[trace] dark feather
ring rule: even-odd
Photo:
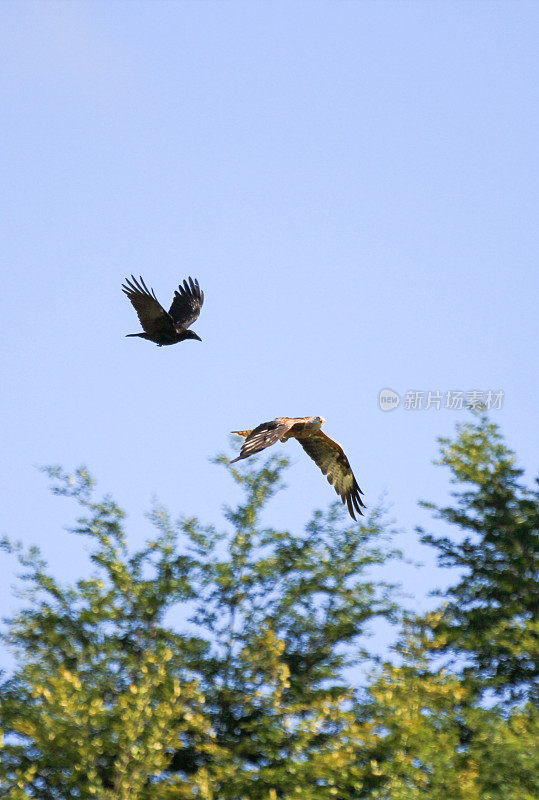
[[[230,463],[234,463],[239,460],[255,454],[279,441],[288,431],[294,424],[295,420],[278,418],[269,422],[262,423],[254,429],[252,431],[243,443],[239,456]]]
[[[321,431],[318,432],[307,438],[298,438],[299,442],[305,451],[314,461],[341,498],[343,503],[347,504],[350,515],[355,520],[355,513],[362,515],[361,507],[365,507],[360,497],[362,493],[354,476],[347,457],[341,445]]]
[[[141,325],[146,333],[153,338],[174,334],[174,323],[172,318],[161,305],[157,299],[153,290],[149,290],[140,276],[140,284],[134,276],[131,276],[132,280],[126,279],[126,283],[122,287],[124,292],[131,302],[137,313]]]
[[[177,327],[185,329],[192,325],[198,317],[204,301],[204,295],[199,286],[198,281],[190,277],[182,283],[175,292],[173,301],[169,309],[169,313]]]
[[[169,312],[166,312],[157,299],[154,290],[147,287],[142,277],[137,280],[133,275],[121,287],[131,302],[136,311],[144,333],[128,334],[128,336],[137,336],[154,342],[159,345],[171,345],[186,339],[200,339],[196,333],[186,330],[198,318],[203,301],[203,295],[197,281],[189,277],[189,283],[185,280],[175,295]]]

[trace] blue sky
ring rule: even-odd
[[[144,514],[155,495],[174,513],[197,514],[205,521],[219,523],[223,503],[237,496],[229,475],[207,459],[228,446],[228,432],[280,416],[324,415],[327,433],[343,443],[370,506],[385,490],[400,529],[398,544],[425,567],[395,570],[420,608],[428,590],[447,582],[412,530],[430,519],[417,506],[418,498],[443,501],[448,493],[447,474],[431,465],[438,435],[447,435],[467,414],[444,409],[379,411],[378,391],[504,390],[504,409],[492,413],[531,478],[536,469],[538,382],[534,359],[537,337],[537,111],[539,8],[536,2],[135,2],[19,2],[0,5],[3,220],[2,475],[3,533],[41,546],[55,573],[70,579],[88,568],[84,543],[64,531],[75,515],[65,501],[50,497],[36,465],[55,463],[71,468],[83,463],[130,514],[127,530],[135,547],[150,533]],[[163,348],[123,335],[139,330],[136,315],[120,289],[124,277],[141,273],[167,308],[175,286],[189,274],[198,278],[207,300],[195,328],[204,341]],[[285,449],[294,462],[286,489],[267,510],[273,525],[296,529],[335,497],[330,487],[293,441]],[[17,569],[12,559],[0,553],[7,590]],[[6,591],[0,599],[1,615],[19,603]]]

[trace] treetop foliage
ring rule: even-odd
[[[447,593],[448,606],[435,630],[438,649],[463,656],[469,665],[463,673],[476,681],[478,691],[493,690],[512,701],[531,696],[537,698],[537,655],[539,642],[537,577],[539,573],[539,492],[526,487],[522,481],[523,471],[515,465],[515,454],[506,446],[498,428],[483,415],[478,420],[458,426],[456,440],[440,439],[441,458],[438,463],[450,468],[455,505],[442,507],[423,502],[423,506],[434,511],[435,515],[461,533],[458,538],[423,533],[422,540],[438,549],[440,565],[459,569],[461,578]]]
[[[3,681],[0,699],[0,786],[8,800],[88,800],[253,800],[334,799],[413,800],[425,795],[434,800],[531,800],[539,794],[536,749],[537,719],[531,682],[536,639],[532,622],[532,571],[537,551],[537,495],[528,490],[496,427],[483,418],[459,427],[454,440],[441,440],[441,463],[451,468],[455,506],[427,505],[456,535],[423,534],[425,541],[439,550],[441,563],[462,570],[441,604],[419,619],[403,613],[395,586],[381,579],[376,569],[398,564],[400,553],[391,545],[392,532],[382,509],[373,509],[360,525],[351,521],[338,501],[315,514],[302,532],[262,527],[261,512],[281,485],[287,462],[276,456],[235,469],[224,455],[217,458],[244,493],[241,502],[225,508],[223,529],[191,517],[175,520],[156,503],[148,516],[155,532],[139,551],[129,548],[125,514],[109,496],[96,500],[94,483],[83,467],[71,475],[56,467],[47,469],[54,493],[75,500],[81,513],[71,531],[88,542],[91,574],[70,584],[52,576],[39,550],[3,540],[2,546],[22,564],[23,608],[9,620],[3,639],[18,657],[18,667]],[[369,627],[378,618],[401,627],[397,658],[385,663],[369,644]],[[360,687],[350,683],[350,666],[370,663],[371,674]],[[481,702],[488,691],[507,705]]]

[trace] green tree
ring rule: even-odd
[[[226,508],[222,531],[189,517],[174,522],[163,508],[155,507],[149,517],[157,532],[138,553],[128,551],[123,512],[109,499],[93,500],[92,482],[83,469],[71,477],[58,469],[49,470],[56,494],[73,497],[83,508],[74,532],[89,539],[93,574],[68,586],[51,576],[39,553],[5,541],[4,548],[17,554],[25,571],[26,605],[11,621],[4,637],[18,656],[19,666],[0,688],[0,726],[4,734],[0,758],[0,787],[9,800],[56,799],[150,800],[420,800],[531,800],[538,796],[537,715],[531,686],[535,648],[533,571],[536,567],[537,497],[520,483],[521,475],[495,427],[485,419],[459,427],[455,440],[442,440],[442,464],[450,466],[458,490],[456,507],[427,506],[461,533],[459,539],[424,537],[439,550],[442,563],[462,570],[444,605],[407,623],[394,662],[376,666],[368,685],[361,691],[350,686],[345,669],[374,656],[365,646],[369,623],[377,617],[398,621],[393,587],[373,578],[375,568],[400,555],[389,547],[390,532],[381,512],[374,510],[362,524],[352,523],[338,503],[314,514],[304,531],[294,533],[260,525],[260,513],[281,484],[286,461],[273,457],[259,467],[253,461],[236,470],[220,457],[245,497],[235,508]],[[501,703],[489,707],[484,702],[485,690],[495,690]],[[166,618],[173,607],[183,622],[173,628]]]
[[[110,498],[94,501],[92,482],[84,469],[70,477],[58,469],[49,470],[57,494],[73,497],[84,509],[73,532],[89,538],[95,574],[67,587],[51,576],[37,549],[26,554],[21,547],[4,542],[5,549],[16,551],[25,569],[26,607],[12,619],[5,637],[19,658],[19,666],[2,687],[0,724],[5,736],[0,771],[9,798],[133,798],[267,798],[308,796],[315,800],[357,793],[363,771],[356,758],[357,721],[353,712],[353,693],[342,677],[343,668],[368,655],[361,638],[373,617],[396,618],[391,587],[373,580],[371,570],[397,554],[386,550],[383,519],[376,510],[362,526],[350,522],[337,503],[324,514],[318,512],[300,535],[259,526],[259,513],[279,486],[286,461],[272,457],[261,469],[229,470],[245,493],[245,501],[225,511],[229,527],[223,533],[192,518],[174,523],[161,507],[150,514],[158,533],[142,550],[130,555],[124,529],[124,514]],[[181,609],[186,623],[179,632],[166,624],[165,616],[172,607]]]
[[[466,662],[463,673],[480,693],[488,689],[511,701],[529,697],[537,701],[537,654],[539,650],[539,600],[537,590],[539,543],[539,494],[522,484],[522,470],[515,466],[515,455],[506,445],[496,425],[483,415],[476,420],[459,425],[455,439],[440,439],[441,457],[438,463],[451,468],[451,483],[458,487],[454,494],[455,504],[442,507],[423,501],[424,507],[434,510],[437,516],[459,531],[459,538],[423,534],[423,541],[438,549],[440,565],[459,569],[461,578],[446,592],[447,603],[434,628],[434,646],[441,652],[451,653]]]
[[[532,704],[507,710],[499,707],[486,707],[477,702],[477,696],[468,681],[444,668],[432,665],[432,630],[438,625],[440,613],[427,614],[423,633],[413,626],[405,635],[399,648],[402,664],[385,664],[369,687],[370,701],[357,710],[370,737],[365,739],[363,758],[370,759],[371,777],[364,780],[364,796],[375,800],[419,800],[424,797],[434,800],[532,800],[539,796],[538,716]]]
[[[196,608],[193,619],[212,647],[208,657],[196,664],[224,762],[236,770],[235,780],[225,771],[223,780],[218,777],[223,766],[193,751],[192,760],[213,772],[218,798],[269,797],[268,792],[308,791],[313,798],[333,797],[336,780],[357,782],[354,762],[343,731],[355,728],[349,712],[352,693],[342,678],[343,669],[370,655],[358,639],[375,616],[394,619],[397,611],[390,585],[372,579],[371,569],[400,554],[386,549],[387,534],[381,514],[376,509],[362,526],[350,521],[338,501],[324,514],[318,511],[301,534],[259,527],[258,515],[269,498],[279,487],[285,460],[271,457],[262,469],[250,464],[230,472],[247,496],[244,503],[224,513],[232,528],[224,535],[193,520],[183,521],[181,531],[190,541],[199,567]],[[185,771],[191,767],[183,751],[174,761],[174,768]],[[314,770],[314,764],[325,764],[327,782]],[[350,767],[348,778],[341,762],[343,757]],[[226,457],[217,460],[227,465]]]
[[[372,677],[368,701],[355,707],[366,734],[358,757],[371,764],[370,776],[365,773],[362,796],[380,800],[413,800],[424,796],[438,800],[531,800],[539,795],[538,719],[533,685],[537,666],[537,592],[538,496],[524,486],[512,452],[506,446],[496,426],[481,414],[476,420],[458,426],[454,439],[441,439],[441,457],[438,463],[451,468],[456,503],[446,508],[423,502],[453,529],[453,536],[423,535],[423,540],[439,549],[441,565],[459,569],[459,578],[446,594],[443,605],[419,618],[410,617],[398,647],[398,658]]]
[[[198,643],[189,637],[174,635],[161,624],[168,607],[191,597],[188,576],[190,560],[178,556],[164,533],[130,558],[122,525],[124,514],[109,497],[98,503],[91,498],[92,480],[82,468],[73,477],[51,468],[55,493],[75,497],[86,512],[73,531],[92,538],[91,560],[96,567],[96,577],[78,580],[74,587],[63,586],[49,574],[36,547],[28,553],[4,540],[4,548],[17,553],[26,571],[23,577],[27,607],[14,617],[4,638],[13,648],[21,665],[2,687],[0,723],[5,735],[0,775],[9,789],[8,797],[67,798],[137,798],[152,777],[162,772],[183,737],[204,737],[210,730],[203,711],[203,698],[197,681],[186,667],[185,654]]]

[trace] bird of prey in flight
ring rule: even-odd
[[[196,333],[187,329],[198,319],[204,299],[204,295],[200,288],[197,280],[190,277],[181,284],[175,292],[168,314],[157,299],[154,291],[147,288],[141,276],[138,282],[133,275],[122,286],[123,291],[127,296],[135,309],[144,332],[126,335],[132,337],[139,337],[152,341],[159,346],[170,345],[189,339],[202,341]]]
[[[279,441],[284,442],[291,438],[296,438],[300,444],[321,470],[342,500],[347,505],[350,514],[355,521],[355,512],[362,516],[361,508],[365,507],[360,495],[363,494],[357,483],[352,471],[347,457],[341,445],[320,430],[325,421],[323,417],[317,417],[293,418],[282,417],[261,424],[252,430],[235,431],[231,432],[246,437],[239,456],[230,463],[234,463],[255,454]]]

